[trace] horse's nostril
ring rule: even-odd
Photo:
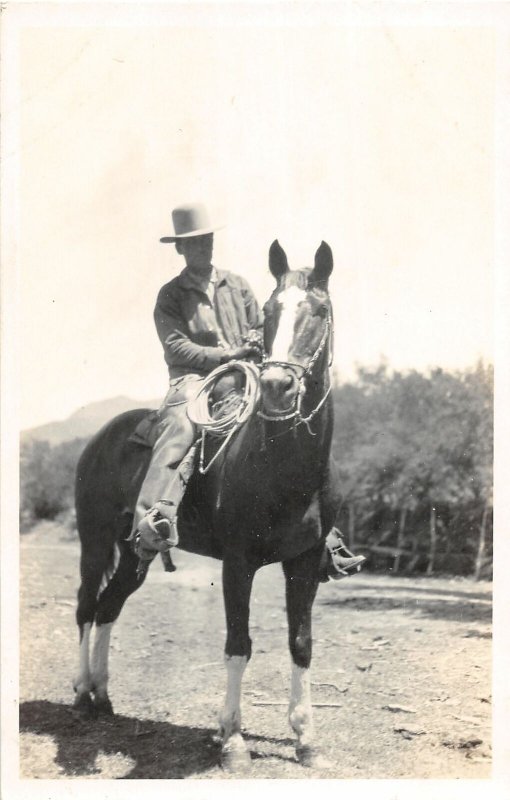
[[[295,390],[296,386],[296,377],[280,367],[270,367],[261,377],[261,385],[263,390],[274,396],[287,396]]]

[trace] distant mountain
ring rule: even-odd
[[[136,408],[156,408],[160,405],[161,399],[145,401],[139,401],[123,396],[119,396],[105,400],[91,403],[79,409],[65,420],[51,422],[28,430],[22,431],[21,436],[22,441],[35,440],[45,440],[54,445],[79,437],[89,437],[96,433],[105,423],[120,413]]]

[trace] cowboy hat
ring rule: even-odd
[[[172,219],[175,232],[173,236],[166,236],[161,238],[159,242],[166,243],[174,243],[180,239],[208,234],[220,229],[225,226],[216,225],[212,227],[207,210],[203,204],[194,203],[176,207],[172,212]]]

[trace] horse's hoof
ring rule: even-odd
[[[330,761],[323,756],[314,746],[307,745],[296,746],[296,755],[299,762],[305,768],[318,770],[319,769],[331,769],[333,765]]]
[[[95,716],[95,707],[89,692],[76,693],[73,705],[73,709],[77,711],[81,714],[85,716]]]
[[[224,736],[224,732],[221,728],[216,731],[216,732],[212,733],[211,738],[213,743],[217,745],[217,744],[221,744],[223,741]]]
[[[251,758],[243,739],[239,733],[233,736],[223,745],[221,755],[221,766],[226,771],[232,773],[247,772],[251,767]]]
[[[113,707],[109,698],[107,694],[104,696],[95,696],[93,703],[94,708],[97,713],[103,715],[110,716],[114,715]]]

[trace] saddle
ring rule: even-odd
[[[159,434],[159,428],[160,418],[158,410],[153,410],[148,412],[146,416],[142,418],[133,432],[128,438],[128,441],[151,449],[153,448]]]

